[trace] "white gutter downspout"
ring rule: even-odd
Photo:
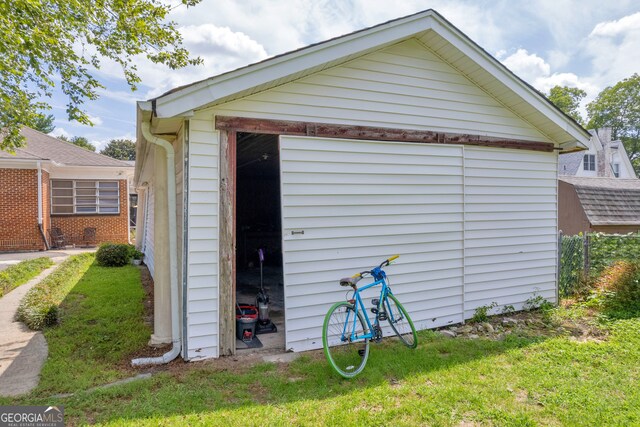
[[[139,366],[153,364],[162,364],[170,362],[180,354],[181,348],[181,343],[179,313],[178,277],[177,270],[176,221],[176,199],[175,166],[174,159],[175,155],[173,147],[171,143],[152,134],[150,130],[150,124],[147,122],[141,122],[141,128],[142,134],[147,142],[163,148],[166,154],[167,185],[168,224],[170,281],[172,347],[170,351],[159,357],[141,358],[131,360],[132,366]]]
[[[38,214],[38,227],[45,245],[46,250],[49,250],[50,248],[43,229],[43,221],[42,198],[42,171],[41,162],[37,160],[37,192]]]

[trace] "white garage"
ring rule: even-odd
[[[579,149],[590,135],[434,11],[430,10],[321,43],[177,89],[152,100],[138,103],[138,160],[135,181],[154,187],[154,237],[144,239],[154,245],[155,308],[157,316],[172,322],[156,322],[154,337],[174,342],[174,351],[188,361],[236,353],[235,304],[249,297],[257,272],[256,248],[265,251],[264,280],[273,296],[282,349],[300,351],[321,347],[321,322],[330,304],[345,297],[337,279],[372,266],[396,252],[402,256],[388,271],[394,292],[405,305],[420,330],[464,321],[472,316],[477,307],[497,303],[496,311],[509,304],[518,309],[534,294],[555,302],[557,258],[557,158],[560,151]]]

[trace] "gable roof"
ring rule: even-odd
[[[73,144],[45,134],[30,128],[23,126],[20,132],[25,138],[25,146],[15,149],[15,155],[4,151],[0,150],[0,159],[49,160],[61,164],[71,166],[119,167],[132,167],[125,162],[82,148]]]
[[[565,144],[568,149],[577,142],[580,147],[591,135],[571,118],[566,115],[534,88],[516,76],[503,65],[435,11],[430,9],[293,51],[232,71],[174,89],[150,101],[138,103],[139,108],[147,117],[168,118],[188,115],[194,110],[209,107],[260,92],[293,81],[327,68],[333,67],[400,41],[415,38],[512,111],[559,145]]]
[[[572,176],[576,175],[583,161],[584,157],[584,152],[573,152],[571,153],[563,154],[559,156],[559,175],[563,175]]]
[[[591,177],[561,177],[560,180],[572,184],[591,225],[640,225],[640,179],[626,179]]]

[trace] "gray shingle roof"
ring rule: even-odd
[[[73,166],[120,167],[132,167],[125,162],[87,150],[70,143],[58,139],[27,127],[23,127],[20,132],[25,138],[25,146],[17,149],[15,155],[9,153],[5,151],[0,150],[0,158],[26,159],[33,160],[50,160],[61,164]]]
[[[584,153],[580,151],[572,153],[562,154],[559,157],[559,174],[562,175],[574,176],[577,172],[582,162],[584,157]]]
[[[640,179],[630,179],[587,177],[560,177],[559,179],[574,186],[576,193],[589,220],[592,225],[640,225]]]

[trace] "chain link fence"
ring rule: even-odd
[[[586,235],[567,236],[559,235],[559,270],[558,291],[560,298],[574,295],[581,287],[585,286],[588,279],[596,276],[606,267],[619,260],[640,261],[640,233],[621,235],[597,233],[591,233]]]
[[[574,290],[584,276],[585,266],[584,249],[586,240],[583,235],[571,236],[561,236],[560,249],[559,272],[558,291],[560,297],[566,297],[574,294]]]

